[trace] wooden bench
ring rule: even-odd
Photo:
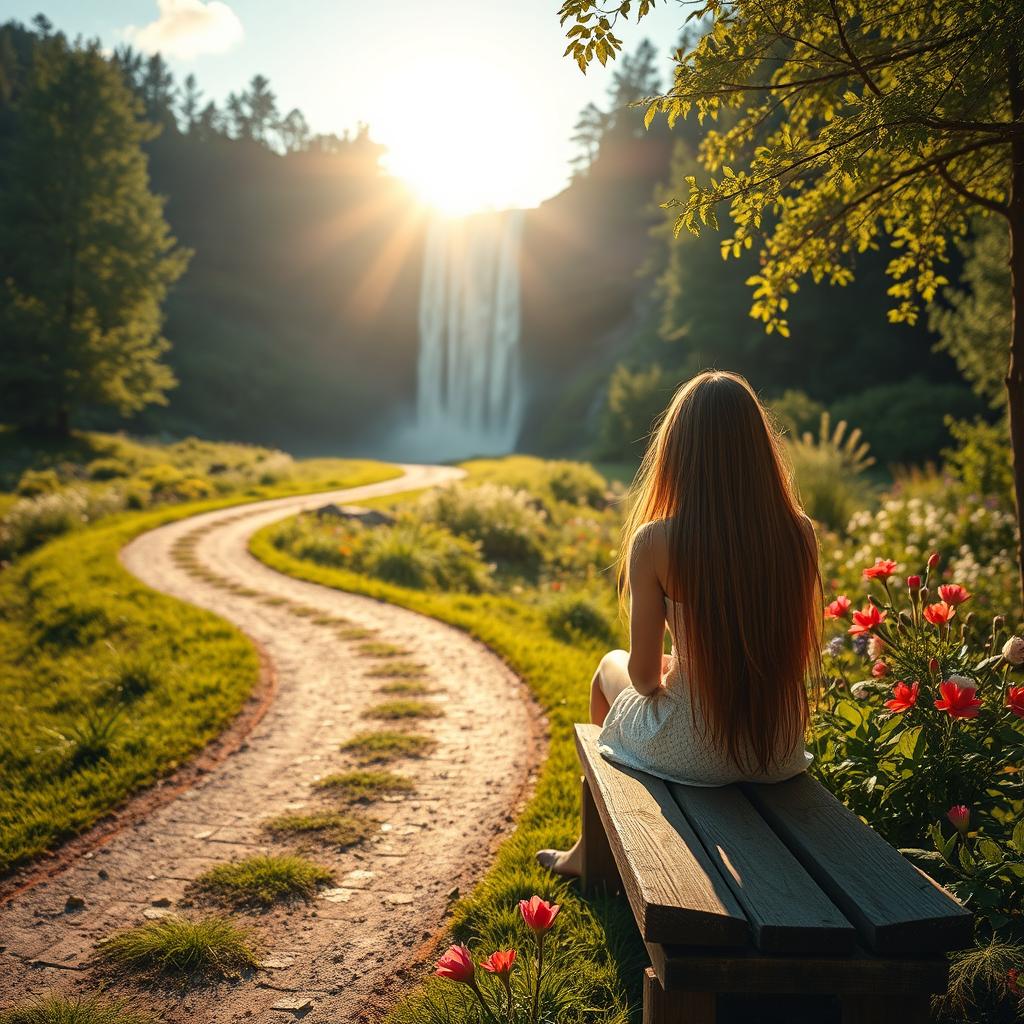
[[[673,784],[609,763],[597,751],[597,726],[576,725],[577,748],[584,773],[582,807],[583,892],[602,885],[626,894],[652,962],[643,979],[643,1024],[715,1024],[717,994],[819,994],[839,997],[843,1024],[920,1024],[927,1021],[931,994],[945,992],[948,979],[946,952],[972,944],[973,917],[945,890],[908,861],[808,775],[775,785],[742,785],[711,789]]]

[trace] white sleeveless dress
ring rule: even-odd
[[[598,750],[609,760],[673,782],[706,787],[722,786],[741,781],[760,782],[780,782],[804,771],[812,759],[801,740],[792,750],[783,752],[767,774],[745,773],[723,752],[712,746],[700,708],[692,709],[691,696],[676,652],[682,646],[673,602],[666,597],[669,627],[673,639],[672,652],[673,664],[668,674],[665,687],[648,696],[641,695],[631,686],[620,692],[612,703],[599,737]]]

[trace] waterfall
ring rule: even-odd
[[[443,459],[475,454],[504,454],[514,449],[520,428],[523,402],[519,348],[520,326],[519,258],[523,211],[514,211],[480,214],[456,220],[434,219],[427,236],[419,315],[419,349],[416,429],[421,443]]]

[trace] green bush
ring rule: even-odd
[[[786,443],[801,500],[806,511],[814,520],[836,530],[842,530],[855,511],[867,504],[870,488],[861,476],[875,460],[868,454],[868,445],[861,441],[859,429],[846,434],[846,422],[839,422],[833,430],[829,414],[821,415],[819,432],[816,438],[808,432]]]
[[[811,398],[803,391],[788,388],[779,398],[771,400],[768,404],[778,426],[791,437],[798,437],[807,431],[812,431],[818,428],[822,414],[827,410],[823,404]]]
[[[120,459],[112,458],[102,458],[91,461],[85,468],[86,473],[90,479],[97,481],[106,481],[130,476],[132,471],[128,465]]]
[[[8,559],[40,545],[53,538],[124,508],[122,495],[114,491],[94,492],[79,488],[68,488],[34,497],[21,499],[11,506],[0,522],[0,558]]]
[[[600,453],[605,458],[640,458],[655,421],[665,408],[672,393],[675,381],[666,374],[658,363],[638,370],[633,370],[621,363],[614,370],[609,380],[605,409],[601,424]]]
[[[943,451],[946,470],[960,481],[967,493],[996,499],[1003,508],[1013,509],[1013,480],[1012,453],[1008,440],[1009,428],[1005,418],[993,424],[977,419],[970,421],[947,418],[947,426],[956,445]]]
[[[590,597],[579,594],[566,594],[550,602],[544,610],[544,619],[551,634],[562,641],[576,643],[583,639],[589,641],[598,641],[610,647],[617,642],[615,626],[610,616]]]
[[[57,472],[53,469],[31,470],[25,471],[20,478],[16,487],[16,493],[23,497],[36,497],[49,494],[60,489],[62,482]]]
[[[914,464],[936,459],[950,440],[945,416],[966,417],[982,411],[983,404],[966,386],[955,384],[938,384],[918,378],[902,382],[880,385],[836,402],[831,408],[832,418],[859,425],[872,449],[886,463]]]
[[[556,461],[548,464],[549,476],[546,484],[555,500],[577,505],[585,505],[599,509],[604,507],[607,488],[607,482],[590,464],[570,461]]]
[[[479,542],[487,559],[527,569],[536,569],[545,557],[546,514],[535,506],[535,500],[529,492],[487,482],[478,487],[452,486],[441,488],[423,498],[419,510],[421,517],[445,527],[453,533]]]

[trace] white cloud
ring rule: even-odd
[[[142,51],[152,53],[159,51],[165,56],[183,60],[191,60],[201,55],[225,52],[240,42],[244,34],[241,21],[228,4],[217,0],[158,0],[159,18],[143,27],[128,26],[124,31],[125,38]]]

